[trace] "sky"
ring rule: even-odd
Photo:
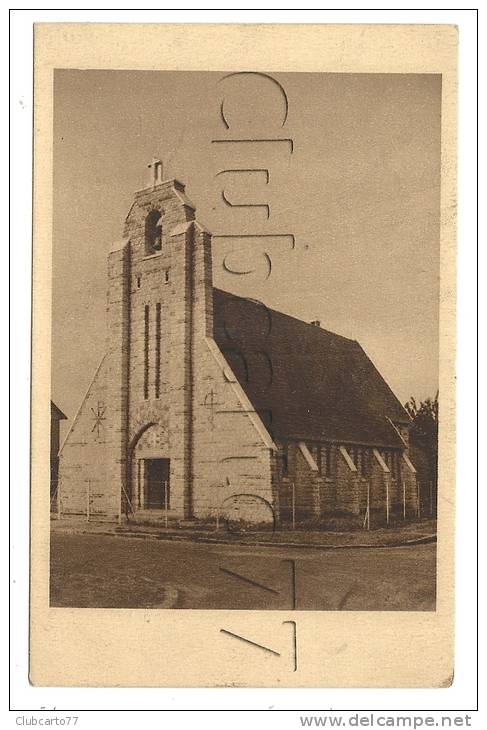
[[[163,179],[180,179],[197,210],[196,217],[212,232],[214,285],[308,321],[319,320],[323,328],[357,339],[403,404],[412,395],[418,400],[435,395],[438,385],[441,76],[421,74],[336,74],[272,73],[273,80],[259,75],[194,72],[66,70],[55,70],[54,95],[52,297],[52,399],[72,421],[106,348],[106,288],[107,257],[112,243],[120,238],[134,192],[149,185],[148,163],[155,156],[163,160]],[[234,139],[280,139],[293,141],[250,143],[227,142]],[[269,171],[235,174],[221,171],[253,168]],[[266,234],[266,238],[224,238],[229,235]],[[223,201],[221,192],[233,206],[251,203],[260,207],[232,207]]]

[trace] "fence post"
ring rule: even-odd
[[[421,482],[417,481],[417,496],[416,494],[417,502],[417,517],[420,518],[421,516],[420,496],[420,483]]]
[[[405,521],[406,517],[406,481],[407,480],[403,479],[403,518]]]
[[[386,476],[385,478],[386,498],[386,524],[389,525],[390,517],[389,493],[389,480]]]
[[[164,495],[165,515],[165,524],[166,530],[168,527],[168,482],[164,480]]]
[[[367,481],[367,513],[366,511],[367,517],[367,530],[370,530],[370,481],[371,480]]]
[[[118,513],[117,520],[120,527],[122,524],[122,518],[123,506],[125,491],[124,487],[122,482],[118,503]]]
[[[90,520],[90,480],[87,480],[86,485],[86,521],[89,522]]]
[[[295,485],[294,480],[292,483],[291,481],[292,499],[292,529],[295,530],[295,516],[296,518],[295,511],[295,506],[296,508],[295,501]]]
[[[432,481],[429,481],[429,494],[430,512],[430,516],[433,516],[433,498]]]
[[[57,520],[61,519],[62,511],[62,506],[61,497],[60,486],[59,477],[56,482],[56,491],[57,513]]]

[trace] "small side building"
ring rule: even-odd
[[[67,419],[66,415],[62,412],[56,404],[51,399],[50,403],[51,415],[50,448],[50,493],[51,511],[55,509],[58,480],[59,462],[60,438],[60,421]]]

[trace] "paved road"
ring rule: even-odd
[[[394,548],[323,550],[302,548],[293,549],[181,542],[97,535],[53,534],[51,540],[51,605],[79,607],[238,609],[291,609],[294,603],[298,610],[435,610],[436,545]]]

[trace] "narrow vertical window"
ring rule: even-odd
[[[356,452],[356,465],[359,476],[363,476],[363,454],[362,449],[358,448]]]
[[[322,477],[323,471],[322,449],[322,445],[318,445],[317,447],[316,445],[315,456],[315,461],[318,468],[318,475]]]
[[[391,453],[391,470],[393,478],[396,480],[398,479],[399,470],[398,469],[398,456],[399,456],[398,452],[395,451]]]
[[[357,468],[357,452],[356,448],[352,446],[352,447],[348,449],[348,452],[353,463]]]
[[[331,447],[330,445],[326,445],[324,448],[325,472],[325,476],[330,478],[331,474],[331,460],[332,456]]]
[[[283,476],[288,476],[289,472],[289,453],[288,444],[286,441],[282,446],[282,452],[281,456],[282,460],[282,470]]]
[[[160,398],[161,365],[161,304],[157,302],[156,307],[156,352],[155,375],[155,397]]]
[[[362,463],[361,476],[366,477],[370,476],[371,466],[370,455],[370,451],[364,448],[362,451]]]
[[[144,398],[148,400],[149,394],[149,305],[145,305],[144,322]]]

